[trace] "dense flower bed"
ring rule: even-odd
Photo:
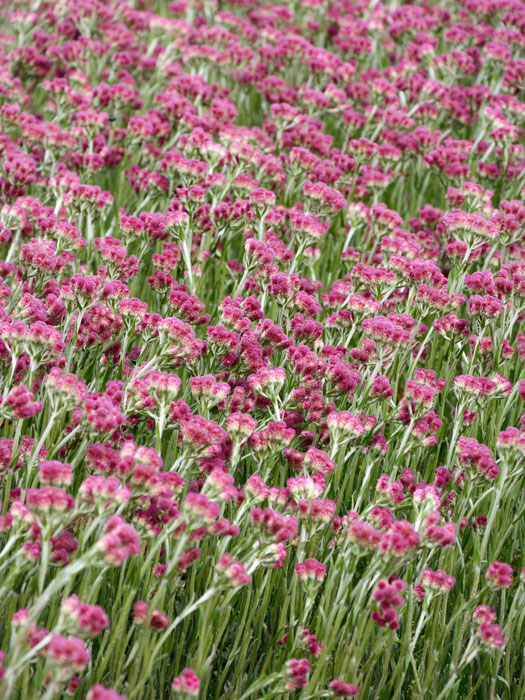
[[[4,700],[163,700],[171,697],[227,700],[358,697],[382,700],[518,700],[525,697],[525,371],[525,3],[515,0],[402,4],[362,0],[304,0],[287,3],[139,0],[6,0],[0,7],[0,698]]]

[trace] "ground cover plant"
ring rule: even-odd
[[[518,700],[525,697],[525,403],[525,131],[525,4],[517,0],[469,0],[401,5],[393,1],[306,0],[288,3],[187,1],[7,0],[0,7],[0,691],[1,700],[111,700],[323,698]]]

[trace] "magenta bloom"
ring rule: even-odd
[[[174,678],[171,685],[173,691],[191,696],[198,696],[200,688],[200,681],[197,675],[192,669],[187,668],[183,670],[180,676]]]

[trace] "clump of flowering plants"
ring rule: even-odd
[[[525,409],[525,3],[518,1],[408,4],[317,0],[276,4],[241,0],[7,1],[0,8],[0,572],[0,697],[4,700],[87,700],[397,698],[488,700],[525,697],[525,565],[524,543]]]

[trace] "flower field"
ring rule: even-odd
[[[380,700],[521,700],[525,699],[525,5],[521,0],[398,3],[393,0],[298,0],[281,4],[251,0],[5,0],[0,12],[0,700],[308,700],[343,697]]]

